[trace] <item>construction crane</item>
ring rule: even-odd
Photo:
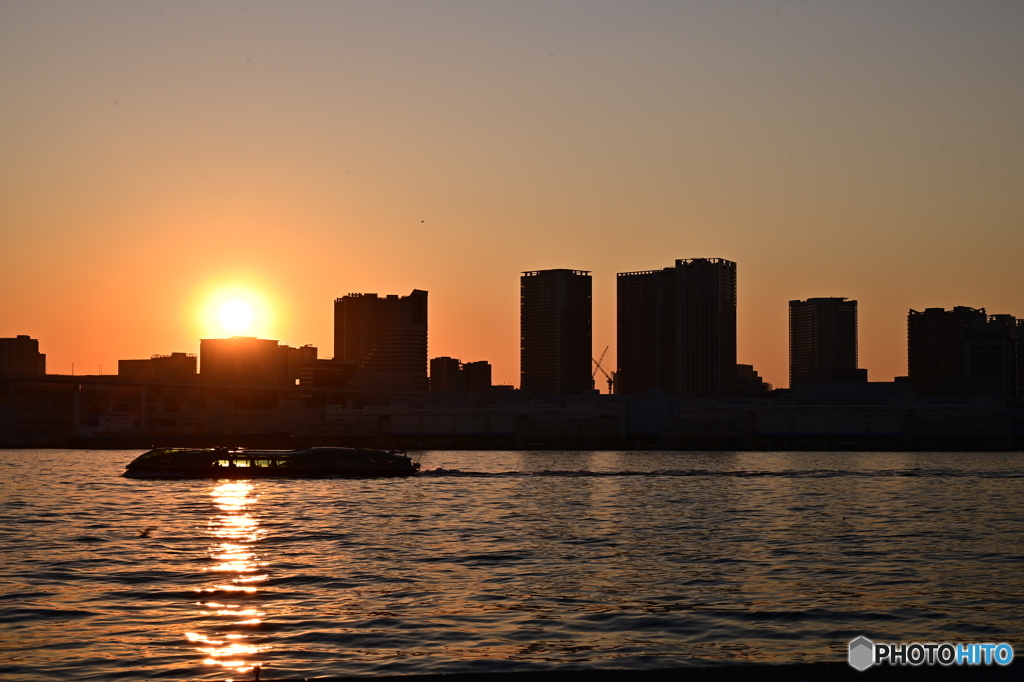
[[[594,368],[592,372],[592,380],[596,380],[596,374],[599,370],[605,377],[608,385],[608,394],[612,394],[614,391],[614,379],[601,365],[610,346],[606,346],[599,359],[591,358],[594,364]]]

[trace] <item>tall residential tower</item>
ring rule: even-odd
[[[352,293],[335,300],[334,361],[358,365],[347,387],[352,389],[387,392],[426,391],[428,387],[427,368],[427,291],[414,290],[407,296]]]
[[[916,395],[925,398],[987,396],[1013,396],[1019,394],[1024,375],[1021,365],[1021,321],[1009,315],[988,315],[984,309],[957,306],[948,311],[941,308],[930,308],[920,311],[910,310],[908,314],[908,368],[909,380]]]
[[[556,269],[552,270],[523,272],[521,279],[521,352],[520,357],[521,389],[524,393],[539,394],[575,394],[593,388],[591,368],[592,355],[592,280],[589,271]]]
[[[676,259],[675,266],[658,270],[617,274],[618,314],[618,365],[616,393],[642,393],[650,389],[659,389],[691,399],[735,397],[736,391],[736,262],[717,258]]]
[[[867,382],[867,371],[858,367],[857,301],[834,297],[830,298],[810,298],[805,301],[793,300],[789,302],[790,359],[790,385],[811,382]]]

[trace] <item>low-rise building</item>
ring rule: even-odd
[[[169,355],[162,355],[154,354],[148,359],[130,359],[118,361],[118,376],[141,381],[178,382],[185,382],[193,380],[197,374],[197,355],[181,352],[174,352]]]
[[[35,375],[46,375],[46,355],[39,352],[39,341],[26,335],[18,335],[12,338],[0,338],[0,374]]]

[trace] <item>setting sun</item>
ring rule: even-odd
[[[199,314],[200,334],[207,337],[248,336],[262,337],[272,332],[271,325],[274,317],[270,300],[257,289],[239,285],[215,286],[200,307]]]
[[[242,301],[236,300],[232,300],[223,304],[220,308],[218,318],[222,326],[229,331],[238,333],[247,331],[252,324],[254,315],[251,307]]]

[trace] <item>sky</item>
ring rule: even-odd
[[[225,300],[249,300],[255,314],[248,334],[319,348],[321,357],[333,356],[333,300],[348,293],[408,294],[414,288],[429,290],[429,355],[492,362],[495,383],[518,384],[518,285],[521,271],[555,268],[591,270],[594,280],[594,355],[610,346],[605,366],[615,367],[615,273],[669,267],[679,258],[718,257],[738,262],[738,357],[779,388],[788,384],[788,300],[842,295],[859,301],[860,364],[874,381],[906,374],[906,311],[965,305],[1024,317],[1024,3],[1013,1],[823,2],[800,1],[538,2],[15,2],[0,0],[0,338],[24,333],[38,339],[50,373],[115,373],[117,360],[198,349],[200,338],[229,336],[215,312]]]

